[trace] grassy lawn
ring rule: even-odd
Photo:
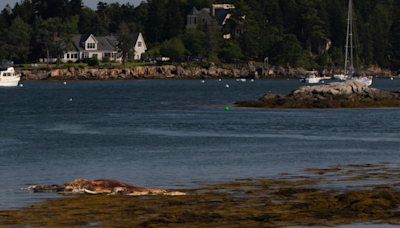
[[[92,67],[92,66],[89,67],[87,63],[66,63],[62,64],[57,68],[63,69],[70,67],[79,68],[86,68],[84,67],[91,68],[102,68],[100,69],[109,68],[119,68],[132,67],[141,66],[154,65],[154,63],[140,62],[136,62],[130,63],[132,62],[127,62],[125,67],[122,63],[120,65],[119,63],[115,65],[112,63],[102,63],[101,62],[99,66]],[[32,67],[32,65],[30,64],[16,64],[15,68],[18,69],[23,70],[40,69],[47,68],[47,64],[45,63],[43,64],[37,64],[37,67]],[[56,64],[49,64],[49,66],[53,69],[57,69]]]

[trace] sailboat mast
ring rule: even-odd
[[[350,18],[349,17],[350,29],[350,34],[349,32],[350,39],[350,43],[351,59],[351,70],[350,77],[352,77],[354,72],[353,71],[354,67],[353,62],[353,24],[352,13],[352,9],[351,0],[350,1],[349,12]]]
[[[348,56],[349,50],[348,52],[349,46],[349,36],[350,22],[350,18],[351,14],[350,16],[351,8],[351,0],[349,0],[348,15],[347,22],[348,20],[347,27],[346,44],[345,60],[344,75],[346,75],[347,66],[348,60]],[[349,72],[350,74],[350,71]]]

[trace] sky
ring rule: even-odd
[[[128,2],[135,7],[137,7],[143,0],[83,0],[84,5],[89,7],[96,11],[97,7],[97,3],[101,1],[106,3],[108,4],[118,2],[121,4],[127,4]],[[4,9],[7,4],[9,4],[11,8],[15,8],[14,7],[17,2],[21,2],[21,0],[0,0],[0,11]]]

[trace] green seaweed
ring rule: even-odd
[[[396,164],[381,164],[339,165],[323,169],[313,168],[304,170],[305,174],[301,176],[287,174],[276,179],[239,179],[230,183],[212,184],[190,189],[179,189],[186,192],[187,196],[169,196],[151,195],[147,196],[97,195],[78,195],[73,197],[49,199],[31,206],[14,210],[6,210],[0,211],[0,226],[59,227],[85,227],[93,224],[97,227],[254,227],[258,226],[271,227],[296,226],[329,226],[365,222],[399,224],[400,213],[396,210],[400,205],[400,191],[395,187],[399,184],[395,182],[400,174],[400,167]],[[333,183],[345,182],[350,179],[355,186],[359,180],[358,190],[351,190],[350,185],[347,190],[317,187]],[[377,185],[371,184],[370,180],[378,180]],[[388,180],[384,185],[378,181]],[[363,185],[365,180],[369,180],[367,185]]]

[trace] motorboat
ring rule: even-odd
[[[321,77],[317,77],[316,74],[318,72],[314,71],[307,71],[306,73],[307,75],[305,79],[305,82],[308,83],[319,83],[322,78]]]
[[[14,71],[14,65],[13,61],[7,60],[0,60],[0,86],[5,87],[19,86],[18,85],[21,75]]]

